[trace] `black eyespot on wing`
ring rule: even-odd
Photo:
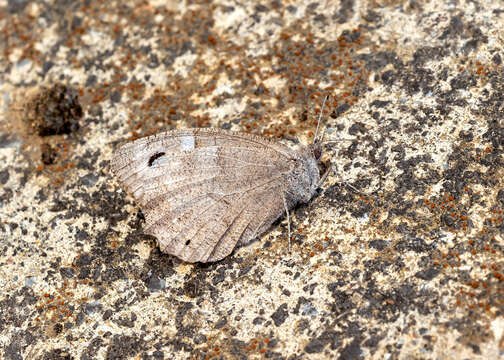
[[[153,155],[149,158],[148,165],[150,168],[153,165],[154,161],[163,156],[164,154],[165,156],[165,152],[160,152]]]
[[[187,246],[189,245],[191,241],[189,240],[188,239],[185,243],[186,247]]]

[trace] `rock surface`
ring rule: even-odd
[[[0,356],[4,359],[318,359],[325,358],[348,359],[495,359],[504,355],[504,270],[503,53],[504,6],[492,1],[255,1],[14,1],[0,0],[0,217]],[[159,131],[189,127],[219,127],[276,137],[289,144],[311,141],[324,95],[331,95],[324,112],[325,156],[335,168],[319,196],[293,212],[294,244],[289,252],[285,219],[258,241],[238,249],[223,261],[203,266],[187,264],[160,252],[154,239],[143,234],[144,217],[132,198],[121,191],[107,164],[119,143]],[[44,105],[44,122],[28,123],[34,100],[55,86],[70,93],[66,104]],[[47,120],[56,110],[76,117]],[[51,131],[39,132],[41,124],[50,124]]]

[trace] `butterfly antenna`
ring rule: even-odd
[[[328,95],[326,95],[323,101],[323,102],[319,116],[318,122],[317,124],[316,131],[314,139],[314,143],[317,142],[318,133],[320,124],[322,117],[325,104],[327,99],[328,99]]]

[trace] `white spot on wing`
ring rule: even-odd
[[[195,140],[194,136],[184,136],[179,140],[181,141],[180,145],[181,147],[181,151],[184,151],[193,150],[195,146]]]
[[[153,161],[151,167],[156,167],[163,166],[169,163],[170,162],[170,158],[166,154],[164,155],[163,155]]]

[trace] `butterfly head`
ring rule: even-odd
[[[318,162],[315,157],[311,146],[305,147],[298,151],[295,157],[291,160],[293,163],[293,168],[289,174],[287,180],[289,184],[289,193],[292,194],[296,201],[301,202],[308,202],[316,192],[320,178],[320,172],[318,166]]]
[[[308,148],[314,160],[316,161],[319,172],[319,181],[317,184],[316,188],[320,187],[325,181],[331,169],[330,162],[325,162],[321,160],[322,155],[323,153],[323,149],[321,141],[323,139],[318,139],[320,140],[315,140],[312,144],[308,146]]]
[[[315,160],[319,161],[322,155],[322,147],[320,143],[321,142],[314,142],[313,144],[309,145],[309,148],[312,155]]]

